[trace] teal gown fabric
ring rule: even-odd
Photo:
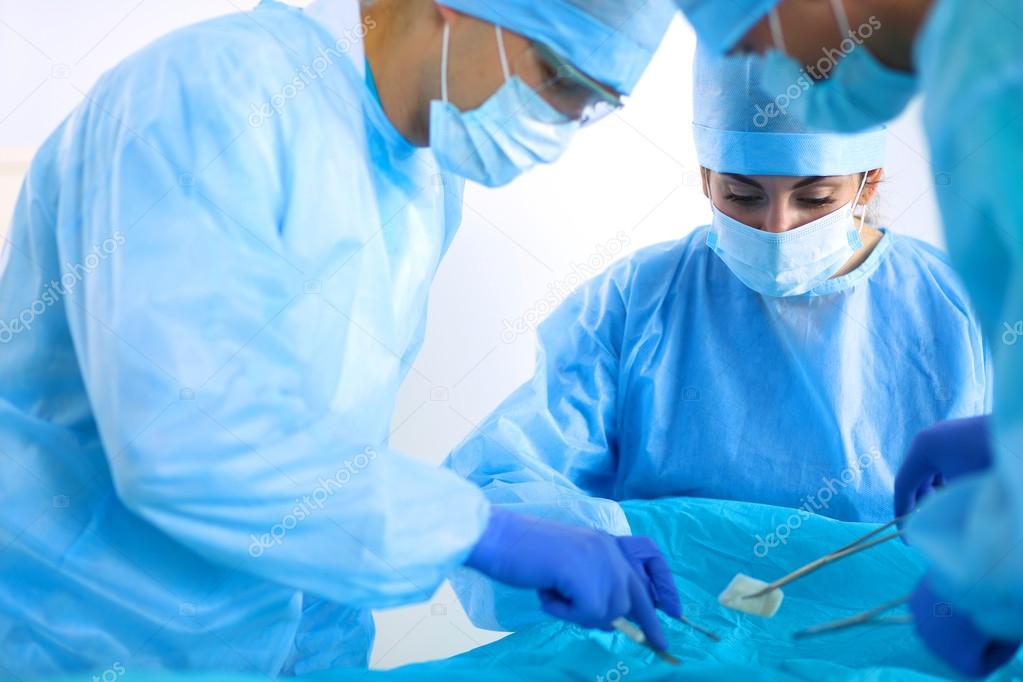
[[[775,579],[825,553],[832,551],[875,528],[872,524],[844,522],[806,513],[788,545],[776,547],[761,559],[753,553],[758,538],[791,523],[794,510],[742,502],[682,498],[651,501],[628,501],[622,506],[634,531],[657,539],[671,565],[687,616],[721,636],[719,644],[662,615],[672,653],[683,660],[681,667],[668,666],[620,635],[586,630],[562,623],[544,623],[454,658],[382,672],[350,671],[325,672],[302,678],[324,682],[452,682],[486,680],[490,682],[556,681],[603,682],[678,680],[692,682],[928,682],[957,679],[914,635],[911,625],[872,625],[812,639],[793,640],[792,633],[809,626],[856,614],[907,594],[925,569],[919,552],[895,540],[831,565],[787,587],[781,609],[772,620],[726,610],[717,604],[717,595],[738,571],[765,580]],[[150,677],[143,674],[131,678],[136,682],[255,682],[259,678],[210,676]],[[989,678],[991,682],[1014,682],[1023,678],[1023,660],[1019,659]]]
[[[0,578],[0,679],[14,679],[121,664],[134,673],[156,669],[241,670],[269,676],[366,663],[374,634],[369,608],[427,599],[473,546],[487,519],[488,505],[474,485],[388,448],[394,397],[421,344],[430,282],[460,220],[462,182],[439,173],[431,152],[411,147],[392,127],[366,83],[355,0],[337,0],[351,27],[335,35],[299,10],[274,2],[171,33],[109,71],[40,149],[27,175],[0,263]]]

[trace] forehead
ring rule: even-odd
[[[725,173],[714,173],[725,181],[762,188],[766,190],[789,190],[807,187],[822,187],[834,188],[846,183],[851,176],[776,176],[761,175],[749,176],[737,174]]]

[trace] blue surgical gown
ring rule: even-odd
[[[460,220],[461,182],[439,173],[431,152],[411,147],[392,127],[366,82],[357,0],[332,0],[351,26],[333,34],[303,11],[273,2],[170,34],[110,70],[42,146],[28,171],[0,263],[0,581],[0,679],[109,668],[238,670],[269,676],[366,663],[373,635],[371,614],[363,609],[427,599],[468,553],[486,523],[488,504],[472,484],[388,448],[394,397],[422,341],[429,285]]]
[[[933,563],[937,591],[971,614],[981,627],[1002,638],[1023,639],[1023,193],[1019,190],[1023,172],[1023,4],[1015,0],[937,0],[920,34],[914,56],[924,95],[924,119],[950,255],[973,300],[994,356],[995,404],[993,438],[995,462],[990,472],[958,481],[926,504],[908,529],[914,544],[924,550]]]
[[[519,511],[622,533],[630,531],[616,501],[681,496],[750,501],[793,508],[850,521],[885,521],[891,518],[894,477],[914,433],[938,420],[982,414],[990,407],[988,355],[965,292],[942,255],[919,241],[886,232],[872,253],[853,273],[826,282],[805,297],[767,298],[744,286],[706,245],[707,227],[680,241],[650,247],[620,262],[575,292],[541,325],[538,365],[533,379],[512,395],[449,457],[446,465],[482,487],[490,501]],[[483,627],[516,629],[535,620],[535,596],[501,587],[464,569],[454,584],[474,620]],[[763,552],[799,530],[765,528],[762,537],[750,539],[750,550]]]

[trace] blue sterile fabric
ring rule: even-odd
[[[760,682],[932,682],[957,678],[915,638],[911,625],[873,625],[812,639],[794,640],[791,634],[810,625],[849,616],[909,593],[925,568],[920,554],[900,541],[889,542],[825,568],[785,588],[785,602],[772,620],[726,610],[717,604],[716,597],[738,571],[765,580],[775,579],[821,555],[834,550],[877,527],[870,524],[845,522],[778,507],[730,501],[678,498],[622,504],[634,531],[654,538],[665,551],[689,617],[716,632],[723,640],[717,644],[686,627],[662,617],[670,642],[670,651],[684,661],[680,667],[668,666],[618,634],[584,630],[561,622],[539,625],[454,658],[384,672],[330,671],[301,678],[320,681],[443,682],[484,679],[496,682],[579,680],[657,682],[662,680]],[[208,676],[150,677],[139,673],[132,682],[255,682],[256,678]],[[763,552],[756,551],[758,540],[793,522],[793,514],[802,519],[787,543]],[[1018,659],[989,678],[993,682],[1009,682],[1023,678],[1023,661]]]
[[[857,134],[832,133],[811,128],[789,112],[787,95],[775,93],[763,83],[763,59],[757,55],[717,56],[702,42],[697,49],[693,70],[694,138],[699,164],[713,171],[749,175],[820,176],[849,175],[883,167],[885,163],[886,130],[880,126]]]

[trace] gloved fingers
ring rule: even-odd
[[[638,575],[633,575],[630,581],[631,608],[628,614],[629,619],[642,629],[650,643],[662,650],[667,650],[668,642],[663,630],[653,603],[646,589]]]
[[[598,604],[591,601],[584,603],[568,600],[555,590],[540,590],[539,595],[542,611],[560,620],[573,623],[582,627],[600,629],[606,631],[611,630],[610,622],[615,618],[608,615],[610,610],[605,603]]]
[[[1011,660],[1019,649],[1021,643],[996,640],[979,629],[968,615],[959,610],[955,605],[945,601],[932,590],[929,580],[925,579],[919,584],[910,601],[910,609],[913,615],[915,630],[930,650],[961,674],[976,677],[987,676]]]
[[[615,539],[623,553],[629,558],[633,558],[643,560],[660,555],[659,548],[653,540],[644,536],[615,536]]]
[[[920,504],[936,490],[940,489],[943,484],[943,477],[939,474],[933,474],[929,480],[924,480],[919,483],[916,489],[912,491],[908,497],[907,506],[907,513],[912,511],[919,507]]]
[[[586,610],[592,610],[592,606],[580,608],[580,602],[567,599],[556,590],[540,590],[539,595],[542,609],[550,615],[558,619],[577,624],[584,627],[592,627],[601,622],[593,619],[592,615],[587,615]]]
[[[673,618],[681,618],[681,601],[673,577],[671,570],[665,558],[658,551],[656,555],[644,561],[643,566],[646,578],[653,587],[655,605]]]
[[[981,416],[945,422],[935,428],[940,430],[940,438],[941,466],[942,472],[949,481],[971,473],[989,468],[994,458],[989,425],[990,415]]]
[[[909,456],[896,477],[895,486],[895,517],[900,517],[914,510],[922,499],[932,491],[936,478],[941,474],[925,460],[921,454],[911,449]]]
[[[660,549],[652,539],[640,536],[621,536],[616,538],[624,553],[644,580],[656,606],[672,617],[679,618],[681,614],[681,601],[669,565]]]
[[[1014,659],[1022,646],[1023,642],[1015,642],[991,641],[981,655],[981,670],[986,672],[981,672],[981,675],[985,675],[1004,666]]]
[[[900,516],[911,511],[934,489],[962,476],[989,468],[993,459],[993,451],[990,434],[990,416],[983,416],[942,422],[922,431],[915,436],[896,479],[895,490],[896,514]]]
[[[541,603],[541,607],[544,612],[560,620],[572,622],[579,622],[573,610],[571,602],[564,599],[556,592],[552,590],[541,590],[539,594]]]
[[[638,585],[638,589],[642,589],[647,600],[652,603],[650,596],[645,592],[646,588],[639,580],[631,566],[627,562],[623,561],[610,587],[610,592],[607,596],[607,607],[603,614],[602,623],[607,623],[615,618],[627,615],[633,606],[633,580]]]
[[[564,618],[585,627],[594,627],[603,625],[628,612],[630,601],[628,578],[634,571],[608,537],[599,539],[597,544],[592,547],[598,560],[589,562],[589,567],[582,570],[568,569],[562,571],[555,588],[551,591],[560,596],[561,601],[567,604],[567,609],[556,607],[559,613],[569,614]]]

